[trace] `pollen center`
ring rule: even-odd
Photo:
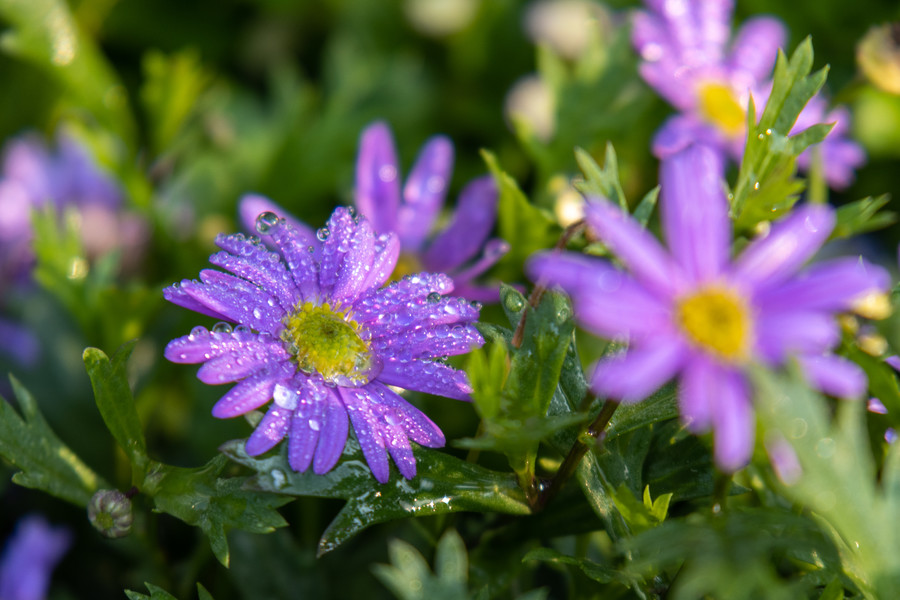
[[[700,86],[698,92],[698,100],[700,113],[704,120],[720,129],[728,136],[733,136],[741,134],[745,128],[746,114],[745,109],[741,105],[731,87],[718,82],[707,82]]]
[[[745,302],[731,290],[717,287],[707,287],[683,298],[676,305],[676,318],[681,329],[694,344],[728,362],[741,361],[747,357],[751,333],[751,318]]]
[[[284,319],[285,328],[281,335],[300,370],[308,374],[319,373],[326,381],[340,385],[359,386],[369,382],[374,376],[375,360],[368,343],[361,338],[359,325],[343,312],[327,303],[321,305],[306,301]]]

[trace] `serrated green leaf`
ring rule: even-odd
[[[617,156],[612,143],[608,142],[606,146],[604,167],[600,167],[589,153],[576,146],[575,151],[576,160],[584,175],[584,180],[575,182],[575,188],[586,195],[600,196],[618,204],[623,211],[628,211],[628,204],[619,179]]]
[[[83,354],[83,360],[93,388],[96,404],[107,427],[132,464],[133,470],[133,483],[137,484],[142,480],[149,462],[143,430],[135,407],[134,400],[127,378],[127,362],[134,348],[136,340],[120,348],[110,361],[106,354],[96,348],[86,348]]]
[[[14,377],[10,376],[12,387],[22,413],[21,417],[7,401],[0,396],[0,455],[19,470],[13,477],[13,481],[21,486],[40,490],[84,508],[95,491],[110,486],[85,464],[56,436],[42,416],[34,398]]]
[[[74,104],[90,111],[93,117],[128,143],[134,142],[134,126],[128,106],[126,92],[114,72],[90,37],[83,34],[64,0],[0,0],[0,16],[11,28],[0,37],[0,49],[29,61],[55,78],[69,95]]]
[[[731,199],[731,211],[741,227],[752,228],[766,213],[766,207],[782,210],[794,203],[791,197],[799,184],[793,180],[794,160],[809,144],[822,140],[830,127],[825,125],[814,126],[792,137],[788,135],[803,108],[822,86],[827,75],[827,68],[810,75],[813,57],[812,42],[807,38],[795,49],[790,61],[779,51],[773,78],[773,87],[758,123],[756,122],[754,101],[751,97],[748,113],[747,140],[735,189]],[[744,216],[745,210],[751,210],[750,215]]]
[[[653,211],[657,204],[660,190],[660,186],[656,186],[647,193],[640,201],[632,214],[633,218],[644,227],[646,228]]]
[[[432,574],[424,557],[412,546],[400,540],[392,540],[389,545],[390,565],[377,564],[372,567],[373,574],[400,600],[465,600],[471,597],[467,588],[468,573],[466,550],[462,540],[457,532],[449,529],[438,542],[435,557],[435,571],[437,575]]]
[[[275,509],[289,502],[291,498],[274,494],[263,494],[247,490],[247,477],[222,478],[218,477],[228,462],[224,456],[219,455],[201,468],[184,468],[156,463],[151,465],[140,490],[153,497],[156,510],[170,514],[190,525],[198,526],[207,536],[214,554],[226,568],[229,562],[229,553],[226,535],[229,529],[235,528],[254,533],[268,533],[279,527],[283,527],[288,524]]]
[[[413,480],[407,480],[395,474],[387,484],[379,484],[369,471],[356,439],[349,439],[345,448],[342,461],[328,474],[298,473],[290,469],[283,444],[279,455],[262,458],[250,457],[245,453],[243,440],[228,442],[220,448],[230,459],[255,471],[257,475],[246,482],[245,488],[291,496],[309,496],[344,499],[348,501],[323,534],[319,543],[319,555],[330,552],[369,526],[396,519],[462,511],[495,512],[524,515],[530,512],[523,493],[510,475],[495,472],[437,451],[415,447],[418,474]]]
[[[526,259],[536,252],[553,246],[559,237],[561,229],[554,219],[537,207],[530,203],[513,178],[501,169],[495,155],[482,149],[482,156],[493,176],[499,190],[498,211],[498,229],[500,237],[510,244],[510,250],[501,260],[497,267],[506,270],[501,272],[506,280],[517,280],[520,274],[519,270]]]
[[[881,211],[890,201],[890,196],[886,194],[876,197],[869,197],[840,206],[836,212],[836,225],[831,234],[830,239],[846,238],[884,228],[896,222],[897,214],[892,211]]]
[[[150,596],[130,590],[125,590],[125,594],[128,596],[129,600],[178,600],[178,599],[161,588],[155,585],[145,582],[145,585],[150,592]]]

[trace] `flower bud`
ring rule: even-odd
[[[91,499],[88,506],[88,517],[92,525],[105,536],[111,538],[120,538],[130,533],[133,521],[132,505],[130,499],[124,494],[117,490],[98,490]]]
[[[858,44],[857,51],[857,62],[865,75],[876,87],[893,94],[900,94],[900,24],[895,23],[872,27]]]

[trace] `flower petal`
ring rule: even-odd
[[[215,242],[225,250],[209,257],[212,264],[227,270],[259,287],[273,292],[284,310],[290,310],[299,300],[296,287],[290,274],[278,253],[270,251],[263,245],[235,236],[218,235]]]
[[[825,393],[836,397],[852,399],[860,399],[865,392],[868,384],[866,375],[856,363],[834,355],[807,355],[796,357],[805,375],[814,387]]]
[[[375,378],[383,384],[396,386],[404,389],[468,401],[472,390],[465,373],[446,365],[434,362],[421,360],[413,360],[407,361],[390,359],[384,361],[383,371]]]
[[[420,250],[435,220],[443,205],[451,177],[454,157],[453,146],[449,139],[443,136],[436,136],[427,141],[408,176],[403,189],[403,202],[398,211],[396,232],[404,250],[414,252]]]
[[[671,297],[683,286],[680,270],[654,237],[629,216],[604,199],[589,197],[585,207],[586,220],[589,226],[612,250],[615,254],[645,287],[663,297]]]
[[[290,466],[294,471],[301,472],[307,471],[312,462],[325,418],[326,407],[328,392],[314,380],[305,379],[305,383],[297,386],[299,394],[298,404],[292,414],[288,447],[288,457]]]
[[[20,366],[25,367],[33,366],[37,361],[40,355],[40,345],[36,336],[29,330],[15,323],[4,319],[0,319],[0,354],[4,354],[15,360]]]
[[[258,456],[268,451],[281,441],[287,433],[291,417],[291,412],[273,404],[269,409],[247,441],[244,448],[249,456]]]
[[[373,410],[373,405],[377,397],[366,387],[360,388],[340,388],[340,394],[349,414],[350,420],[364,456],[374,477],[381,483],[386,483],[389,479],[390,469],[386,447],[386,442],[381,432],[385,425],[382,417]]]
[[[447,272],[458,268],[478,255],[494,226],[497,214],[498,192],[492,176],[485,176],[471,181],[461,192],[452,221],[434,240],[422,257],[426,269],[433,272]]]
[[[702,144],[712,149],[720,155],[723,163],[727,157],[730,142],[720,133],[718,129],[703,122],[691,114],[676,114],[666,120],[654,135],[652,142],[652,152],[659,160],[665,160],[695,144]]]
[[[210,269],[206,269],[200,272],[201,282],[187,281],[182,283],[181,288],[185,293],[204,306],[226,316],[227,320],[248,326],[255,330],[276,335],[283,329],[281,319],[285,313],[275,297],[258,287],[240,278]]]
[[[318,261],[322,246],[317,238],[309,242],[300,231],[296,229],[288,222],[279,222],[269,228],[268,236],[281,254],[293,278],[296,287],[303,301],[313,301],[318,297],[320,290],[318,281],[320,266]]]
[[[393,410],[396,416],[400,417],[400,424],[403,430],[412,440],[421,445],[431,448],[437,448],[445,445],[445,438],[439,427],[417,408],[408,402],[401,396],[377,381],[369,383],[369,388],[375,391],[380,397],[383,404]]]
[[[784,24],[780,20],[770,17],[757,17],[746,20],[737,33],[736,37],[731,46],[731,52],[727,62],[732,72],[740,73],[739,81],[733,81],[738,89],[745,90],[760,82],[768,79],[772,73],[778,49],[784,47],[786,39],[786,32]]]
[[[317,474],[324,474],[331,470],[340,458],[345,447],[349,430],[347,411],[338,394],[336,389],[319,387],[327,392],[324,396],[324,414],[318,443],[313,461],[313,471]]]
[[[840,340],[840,332],[836,321],[830,313],[798,310],[789,310],[785,311],[762,311],[757,319],[756,342],[756,352],[770,365],[781,365],[788,357],[797,353],[816,354],[832,349]]]
[[[378,352],[379,356],[402,360],[442,357],[466,353],[484,344],[484,339],[474,326],[467,326],[459,324],[445,324],[416,328],[400,336],[387,336],[373,340],[372,347]]]
[[[773,225],[768,235],[753,242],[746,248],[734,263],[733,270],[735,280],[743,283],[749,288],[769,288],[781,283],[795,273],[819,249],[829,236],[835,224],[835,216],[833,210],[825,205],[815,204],[807,204],[794,209],[787,217]]]
[[[260,233],[257,229],[257,219],[262,213],[270,212],[282,218],[293,227],[299,237],[305,240],[304,246],[309,245],[315,238],[315,232],[308,226],[276,203],[264,196],[256,194],[246,194],[239,201],[239,216],[244,230],[254,235]],[[261,234],[264,240],[267,237]]]
[[[367,279],[362,286],[364,290],[378,289],[386,282],[394,270],[400,253],[400,245],[399,240],[394,233],[380,234],[375,239],[375,255],[373,261],[371,270]]]
[[[379,121],[367,127],[360,137],[359,152],[356,164],[356,178],[355,201],[356,206],[365,217],[370,220],[375,231],[379,233],[395,232],[397,228],[397,214],[400,202],[400,176],[398,162],[391,132],[386,123]]]
[[[715,387],[718,394],[715,399],[716,405],[712,414],[714,433],[714,456],[716,464],[726,472],[733,472],[745,466],[752,455],[754,440],[755,421],[752,412],[751,398],[749,387],[742,374],[733,369],[721,368],[718,383]]]
[[[253,356],[263,353],[272,360],[278,362],[289,358],[280,341],[268,334],[257,334],[247,331],[236,330],[232,332],[211,332],[202,327],[197,327],[189,335],[174,339],[167,344],[164,354],[168,361],[184,364],[194,364],[210,360],[231,353]]]
[[[621,356],[602,360],[597,364],[591,377],[591,388],[596,394],[627,403],[640,401],[648,396],[676,374],[682,366],[687,356],[687,350],[679,340],[665,336],[646,347],[631,347]]]
[[[661,189],[660,208],[663,229],[672,256],[692,282],[702,283],[717,278],[728,263],[731,243],[730,221],[728,215],[728,204],[722,181],[724,174],[724,163],[720,154],[705,145],[694,145],[662,161],[660,169],[660,185]]]
[[[197,313],[209,316],[222,321],[231,321],[232,319],[224,314],[208,307],[203,303],[195,299],[183,289],[183,285],[192,285],[200,282],[185,279],[180,282],[167,287],[163,291],[163,296],[167,301]]]
[[[869,293],[887,291],[890,285],[890,276],[885,269],[857,258],[848,257],[824,261],[814,264],[799,275],[778,286],[770,287],[757,294],[754,302],[762,312],[790,310],[809,310],[833,312],[850,309],[855,301]]]
[[[283,373],[274,373],[266,371],[243,380],[230,389],[213,407],[212,414],[218,418],[230,418],[242,415],[263,405],[271,399],[274,388],[277,382],[285,377]]]
[[[562,287],[572,298],[577,320],[593,333],[608,338],[629,335],[639,338],[657,336],[660,331],[671,329],[671,308],[649,293],[631,277],[602,260],[572,253],[545,252],[532,256],[526,265],[526,270],[535,281],[542,281]]]
[[[375,241],[371,226],[367,221],[361,220],[349,241],[349,248],[345,256],[332,293],[332,298],[343,303],[351,303],[362,293],[366,290],[365,285],[369,280],[375,255]]]

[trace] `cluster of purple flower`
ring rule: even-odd
[[[832,353],[841,335],[834,315],[889,287],[887,271],[856,259],[837,259],[802,268],[826,241],[835,225],[835,211],[824,205],[801,205],[732,259],[731,223],[722,182],[727,161],[740,156],[746,134],[746,109],[751,93],[760,109],[769,93],[775,53],[786,37],[781,23],[768,17],[748,21],[728,48],[732,2],[723,0],[647,0],[649,10],[635,14],[633,33],[644,79],[680,111],[659,130],[652,146],[661,163],[661,220],[668,251],[646,230],[603,198],[587,198],[586,222],[627,270],[605,260],[566,253],[540,253],[526,267],[535,281],[561,286],[573,299],[576,318],[586,329],[604,338],[628,339],[628,351],[600,361],[591,375],[591,390],[614,401],[638,402],[674,376],[679,378],[682,419],[693,432],[713,430],[715,461],[727,471],[747,463],[753,448],[752,388],[746,372],[752,363],[777,368],[794,358],[813,387],[837,397],[860,398],[868,382],[859,366]],[[197,376],[206,383],[238,383],[212,409],[219,418],[245,414],[275,400],[245,445],[251,456],[267,452],[287,435],[289,463],[297,471],[328,472],[340,458],[351,424],[377,481],[389,479],[388,454],[407,479],[416,473],[410,440],[432,448],[445,443],[440,429],[396,392],[397,387],[466,400],[470,391],[465,374],[444,364],[445,356],[463,353],[484,342],[474,327],[479,308],[448,294],[452,291],[474,300],[495,301],[498,292],[472,283],[508,249],[502,240],[488,240],[496,218],[498,192],[490,178],[477,179],[463,189],[453,222],[429,244],[427,235],[442,207],[452,167],[453,147],[444,136],[428,140],[402,189],[394,144],[387,126],[377,122],[363,132],[358,159],[354,210],[339,208],[317,233],[266,198],[250,194],[241,201],[241,219],[263,237],[220,236],[212,263],[232,273],[204,270],[199,281],[186,280],[165,290],[169,301],[225,321],[209,331],[201,327],[167,345],[166,357],[177,363],[204,363]],[[825,101],[818,96],[804,109],[791,134],[827,119],[838,122],[819,149],[828,181],[834,187],[847,186],[864,158],[861,148],[846,138],[847,114],[843,108],[826,113]]]

